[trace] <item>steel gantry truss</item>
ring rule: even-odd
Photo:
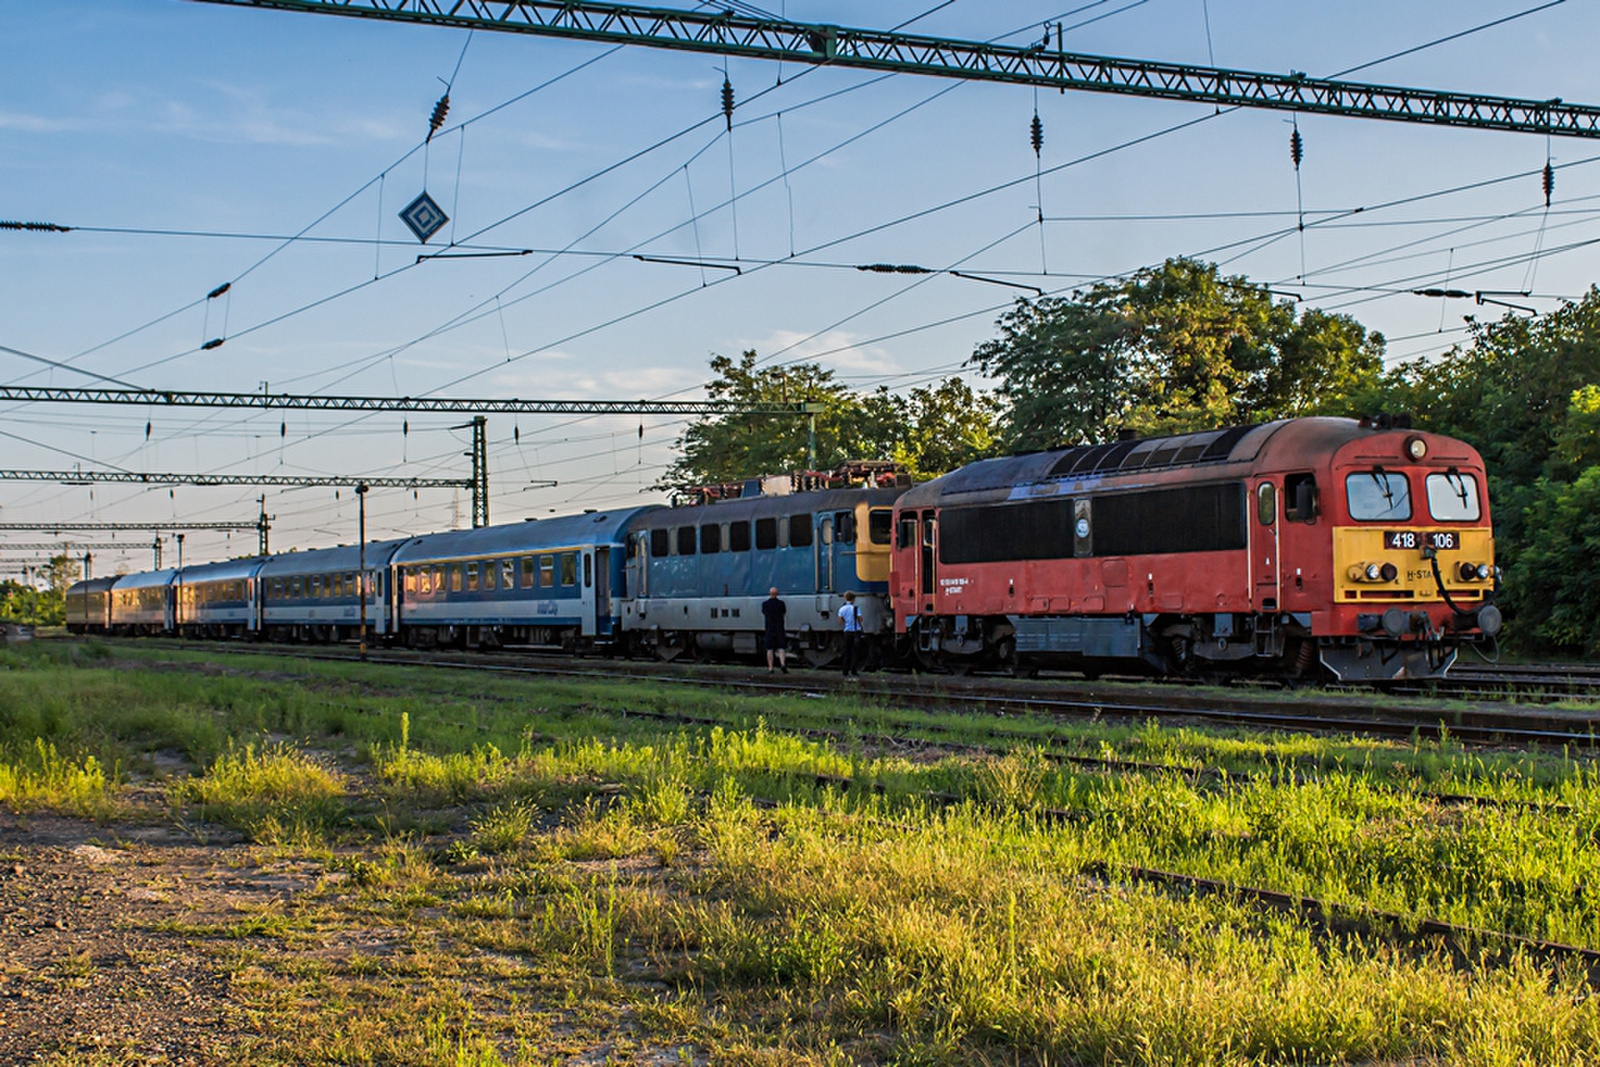
[[[96,483],[113,483],[158,486],[208,486],[335,487],[355,487],[361,483],[374,488],[420,489],[425,488],[472,488],[472,479],[440,479],[395,477],[238,475],[161,473],[114,471],[50,471],[0,470],[0,481],[54,482],[69,485]],[[556,483],[538,483],[552,486]]]
[[[649,415],[668,416],[763,415],[811,415],[823,409],[821,403],[793,402],[749,403],[709,400],[555,400],[551,399],[341,396],[294,394],[205,392],[160,390],[0,386],[0,401],[146,405],[157,406],[387,412],[488,413],[566,415]]]
[[[1058,31],[1055,45],[1016,46],[793,21],[713,9],[691,10],[569,0],[199,0],[219,4],[340,15],[690,51],[798,63],[886,71],[1237,106],[1483,129],[1591,138],[1600,137],[1600,108],[1588,105],[1398,87],[1309,77],[1301,73],[1274,74],[1066,52]]]
[[[258,539],[258,555],[268,554],[271,520],[265,509],[265,496],[260,499],[261,510],[257,520],[246,522],[202,522],[56,522],[52,523],[32,522],[0,522],[0,533],[21,532],[44,532],[59,536],[64,533],[152,532],[159,543],[161,533],[211,532],[256,531]]]

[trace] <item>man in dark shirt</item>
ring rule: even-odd
[[[773,673],[775,653],[777,665],[787,674],[785,624],[786,606],[779,596],[778,587],[772,587],[769,592],[769,598],[761,604],[764,618],[764,644],[768,666],[768,673]]]

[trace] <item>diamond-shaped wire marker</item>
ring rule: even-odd
[[[425,190],[398,215],[421,242],[425,243],[448,221],[448,217]]]

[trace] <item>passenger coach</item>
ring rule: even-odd
[[[332,642],[356,636],[361,626],[361,547],[356,545],[281,554],[267,558],[256,577],[260,588],[261,633],[266,640]],[[368,542],[365,554],[366,623],[369,636],[383,639],[396,632],[388,566],[403,540]]]
[[[110,591],[116,580],[115,576],[81,580],[70,586],[65,595],[65,621],[69,632],[76,634],[106,632],[110,625]]]
[[[513,645],[574,650],[613,643],[620,634],[619,601],[626,593],[624,565],[625,534],[631,522],[654,506],[575,515],[430,535],[405,541],[393,557],[398,587],[398,618],[405,643],[422,647],[438,645],[489,648]]]
[[[1166,438],[1126,441],[982,461],[908,491],[896,504],[893,594],[896,634],[924,664],[948,667],[1062,665],[1094,673],[1132,668],[1178,674],[1209,668],[1305,675],[1320,666],[1341,679],[1385,680],[1442,676],[1463,646],[1490,645],[1502,621],[1493,601],[1495,578],[1492,532],[1482,460],[1470,446],[1448,437],[1344,419],[1308,418]]]

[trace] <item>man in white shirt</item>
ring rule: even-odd
[[[845,677],[858,677],[857,657],[859,643],[863,633],[860,610],[855,603],[855,593],[852,591],[845,594],[845,603],[839,610],[838,614],[843,630],[843,672]]]

